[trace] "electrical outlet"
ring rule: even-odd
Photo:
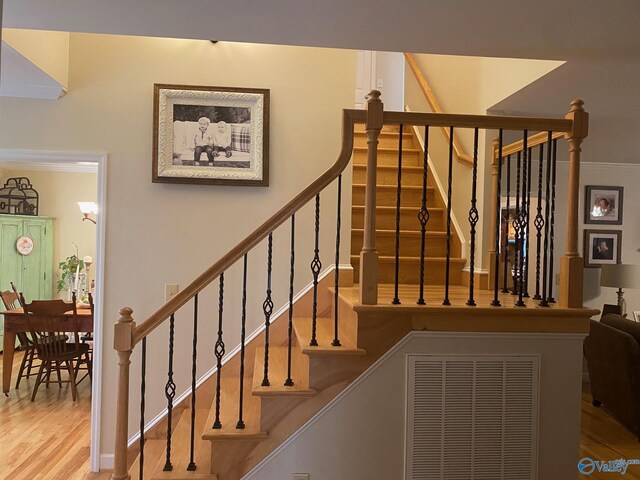
[[[310,480],[310,474],[306,473],[294,473],[293,476],[293,480]]]
[[[165,302],[166,302],[178,293],[179,289],[179,288],[178,284],[165,284]]]

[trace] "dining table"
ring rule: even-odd
[[[2,388],[3,393],[8,394],[10,389],[15,348],[16,338],[17,333],[28,332],[29,330],[24,314],[23,309],[21,307],[1,312],[0,313],[4,318],[3,357],[3,365]],[[89,333],[93,333],[93,316],[90,308],[82,308],[77,308],[78,328],[78,332]],[[73,314],[72,309],[64,315],[71,317]]]

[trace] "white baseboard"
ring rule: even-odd
[[[99,468],[101,471],[104,470],[112,470],[114,467],[114,455],[112,454],[101,454],[99,458]]]

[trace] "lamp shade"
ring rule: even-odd
[[[601,273],[600,285],[604,287],[608,287],[628,289],[640,289],[640,265],[620,264],[607,264],[602,266]]]
[[[79,207],[82,213],[85,214],[92,214],[90,213],[96,214],[97,212],[97,204],[94,202],[78,202]]]

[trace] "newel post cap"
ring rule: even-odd
[[[119,310],[120,317],[114,328],[114,349],[120,352],[132,351],[133,346],[133,331],[135,327],[135,323],[132,317],[133,310],[129,307],[124,307]]]
[[[371,90],[367,97],[367,103],[366,112],[367,110],[366,127],[367,130],[381,130],[383,125],[383,102],[380,100],[381,92],[377,90]]]
[[[570,110],[565,118],[573,121],[572,130],[566,134],[567,138],[572,139],[570,138],[585,139],[588,135],[589,114],[583,109],[584,101],[580,99],[575,99],[570,104]]]

